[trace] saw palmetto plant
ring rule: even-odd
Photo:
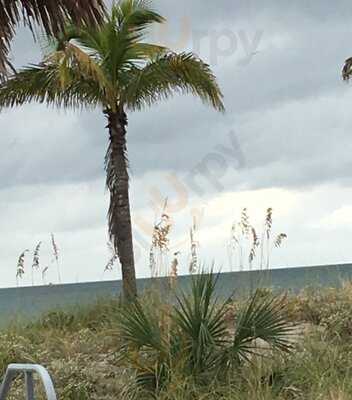
[[[31,102],[38,102],[65,108],[99,107],[106,117],[109,140],[109,144],[105,159],[106,175],[106,184],[110,194],[110,204],[108,216],[110,236],[121,263],[125,298],[136,297],[136,287],[130,209],[128,164],[126,138],[127,139],[128,112],[141,110],[169,97],[176,93],[191,94],[198,97],[205,103],[220,111],[224,110],[221,91],[209,66],[192,53],[177,54],[164,47],[146,43],[147,28],[156,23],[163,23],[165,19],[152,9],[148,0],[121,0],[113,6],[110,13],[100,25],[77,27],[73,24],[68,24],[58,40],[53,40],[54,49],[40,64],[25,68],[12,76],[0,86],[0,108],[16,106]]]
[[[104,0],[44,0],[39,2],[38,0],[0,0],[0,78],[5,76],[11,66],[8,57],[10,47],[10,43],[15,33],[15,29],[21,21],[30,27],[33,32],[35,25],[39,25],[49,34],[56,34],[63,28],[68,16],[76,23],[96,23],[101,21],[104,10]]]
[[[236,371],[255,357],[267,356],[273,352],[290,352],[293,327],[286,314],[285,299],[258,291],[254,294],[230,322],[227,313],[228,301],[218,301],[215,292],[217,278],[211,274],[194,275],[190,292],[181,292],[176,299],[176,305],[155,307],[137,301],[124,307],[119,315],[119,333],[123,343],[120,354],[121,359],[136,372],[136,384],[140,389],[154,393],[166,389],[168,384],[174,379],[191,379],[202,384],[211,382],[217,379],[229,379]],[[259,338],[266,350],[260,349]]]

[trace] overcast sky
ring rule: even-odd
[[[269,206],[274,208],[274,233],[286,232],[289,238],[282,249],[272,251],[271,262],[272,267],[312,265],[351,262],[352,206],[351,170],[352,150],[352,86],[341,82],[340,71],[344,60],[352,54],[351,33],[352,7],[350,1],[288,2],[265,1],[180,1],[159,1],[153,3],[168,20],[168,24],[151,32],[150,40],[170,46],[175,50],[194,50],[213,67],[225,96],[226,114],[217,113],[191,97],[179,97],[145,111],[129,115],[129,155],[131,166],[131,195],[138,276],[150,276],[149,261],[150,230],[164,197],[168,197],[173,222],[170,257],[174,251],[181,251],[179,271],[186,274],[189,261],[189,230],[194,214],[199,216],[198,240],[202,262],[227,270],[236,268],[235,261],[230,267],[228,247],[232,222],[238,221],[242,207],[247,207],[253,223],[260,232],[265,211]],[[113,272],[102,274],[108,259],[106,217],[108,197],[105,191],[103,161],[108,138],[101,110],[86,112],[59,111],[34,104],[0,113],[0,221],[1,287],[15,286],[17,257],[25,249],[33,250],[37,242],[44,241],[40,266],[50,266],[46,281],[56,283],[56,270],[51,258],[50,233],[54,232],[60,251],[60,268],[64,282],[114,279],[121,276],[117,265]],[[40,61],[40,44],[34,44],[30,32],[21,29],[14,43],[12,59],[17,66]],[[27,253],[26,273],[20,285],[31,285],[31,253]],[[40,273],[36,273],[34,282],[41,283]]]

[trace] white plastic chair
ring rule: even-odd
[[[25,377],[26,395],[26,400],[35,400],[34,384],[33,377],[34,373],[38,374],[43,384],[46,395],[46,400],[57,400],[56,394],[52,380],[47,370],[43,366],[34,364],[10,364],[7,369],[6,373],[0,388],[0,400],[4,400],[6,399],[14,379],[17,375],[23,373]]]

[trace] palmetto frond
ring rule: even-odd
[[[159,389],[167,380],[170,372],[170,361],[168,344],[167,342],[168,338],[161,326],[159,318],[161,314],[156,310],[148,310],[148,307],[144,306],[137,300],[129,304],[119,313],[118,318],[121,338],[124,343],[120,350],[120,361],[127,361],[128,365],[136,370],[136,384],[144,389],[152,392]],[[146,359],[139,356],[142,351]]]
[[[292,347],[292,343],[291,336],[293,332],[293,326],[288,322],[288,318],[285,311],[286,304],[283,298],[265,294],[258,290],[252,297],[239,315],[235,322],[235,333],[231,347],[227,349],[228,360],[230,364],[237,363],[243,360],[249,360],[252,356],[257,354],[258,350],[257,345],[255,341],[259,339],[263,341],[274,350],[278,350],[284,352],[288,352]]]
[[[128,344],[137,349],[149,349],[164,352],[165,350],[162,334],[159,323],[154,314],[150,312],[137,301],[128,305],[123,309],[121,311],[118,316],[120,329],[121,338],[127,342]]]
[[[49,34],[57,34],[64,26],[68,17],[76,24],[83,21],[89,24],[100,22],[102,18],[104,7],[104,0],[47,0],[39,2],[36,0],[0,0],[0,73],[5,72],[10,42],[14,35],[16,25],[23,19],[26,24],[33,28],[33,24],[37,23],[43,26],[44,30]]]
[[[177,326],[180,330],[183,339],[184,350],[188,356],[188,367],[192,373],[200,373],[208,371],[215,367],[217,359],[215,355],[217,349],[224,344],[227,329],[225,324],[226,308],[226,303],[219,304],[216,298],[215,291],[217,279],[211,274],[202,274],[192,278],[191,293],[183,292],[181,296],[177,297],[177,302],[178,306],[174,308],[174,319]]]

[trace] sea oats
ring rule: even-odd
[[[152,237],[152,241],[149,254],[149,260],[151,272],[152,277],[156,277],[166,275],[169,273],[167,264],[166,260],[169,250],[169,246],[170,240],[169,236],[171,231],[172,225],[171,219],[167,212],[167,205],[168,201],[166,198],[159,220],[154,224]]]
[[[19,279],[22,279],[24,274],[25,274],[25,256],[28,251],[29,253],[29,249],[25,249],[20,255],[17,263],[16,276],[17,286],[19,282]]]
[[[53,261],[57,262],[56,263],[58,279],[58,282],[61,283],[61,275],[59,261],[59,249],[57,244],[55,240],[55,237],[53,233],[51,233],[51,241],[53,252],[53,257],[54,257]]]

